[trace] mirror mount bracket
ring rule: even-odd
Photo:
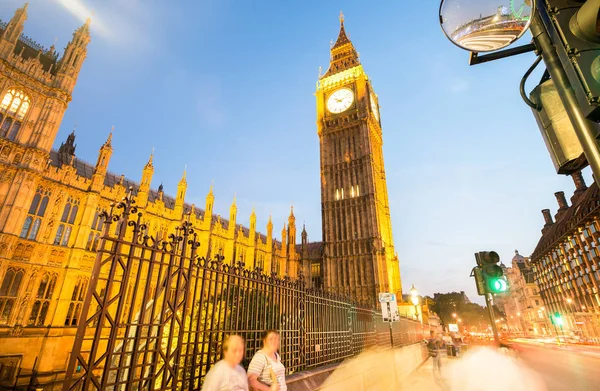
[[[531,43],[513,48],[498,51],[483,55],[480,56],[477,52],[471,52],[470,54],[469,65],[471,66],[476,65],[487,62],[505,58],[517,55],[534,51],[538,48],[532,43]]]

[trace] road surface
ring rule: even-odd
[[[550,391],[588,391],[600,389],[600,349],[596,347],[563,346],[549,345],[544,346],[531,344],[520,344],[516,347],[520,350],[520,357],[529,367],[537,372],[545,381]]]
[[[600,390],[600,347],[587,347],[532,344],[517,344],[519,358],[524,364],[538,374],[546,385],[548,391],[583,391]],[[449,388],[448,371],[440,378],[434,379],[431,358],[407,379],[406,386],[403,390],[412,391],[456,391]],[[506,377],[507,373],[490,368],[489,373],[484,377],[493,383],[495,376]],[[446,359],[443,365],[446,369],[457,363],[459,359]]]

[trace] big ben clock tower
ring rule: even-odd
[[[329,68],[317,83],[317,127],[320,143],[321,191],[324,250],[323,255],[323,285],[327,291],[346,294],[363,303],[375,303],[379,292],[391,292],[401,296],[402,291],[398,258],[394,249],[382,147],[382,134],[377,96],[367,75],[364,71],[355,48],[346,35],[343,15],[340,15],[340,31],[336,42],[331,48],[331,58]]]

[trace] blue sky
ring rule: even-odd
[[[153,146],[155,150],[154,188],[163,182],[166,192],[173,194],[186,164],[188,168],[188,201],[203,207],[210,184],[214,179],[215,211],[227,217],[232,198],[237,194],[239,221],[246,222],[255,205],[259,227],[265,227],[270,212],[279,233],[292,205],[300,225],[305,221],[311,242],[321,238],[319,156],[314,93],[319,66],[328,67],[330,40],[338,37],[340,9],[344,10],[346,28],[379,95],[384,138],[384,150],[395,245],[400,257],[405,291],[413,284],[423,293],[465,290],[472,299],[476,297],[474,283],[469,277],[476,251],[495,249],[508,264],[516,249],[528,256],[537,244],[543,223],[541,208],[556,210],[555,191],[564,190],[569,198],[573,189],[571,178],[556,175],[532,115],[519,96],[518,83],[533,60],[533,53],[469,68],[468,54],[447,41],[438,24],[438,4],[434,1],[378,1],[368,5],[361,1],[284,1],[36,0],[30,2],[26,34],[47,47],[55,41],[60,52],[91,10],[95,10],[88,56],[56,141],[56,148],[77,123],[77,157],[92,162],[114,124],[113,149],[110,170],[138,181]],[[23,0],[3,0],[0,17],[6,21]]]

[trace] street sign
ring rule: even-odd
[[[400,322],[400,317],[398,307],[395,294],[389,293],[379,293],[379,300],[381,307],[383,321],[388,322]]]
[[[396,302],[396,298],[395,294],[391,293],[379,293],[379,299],[380,303],[387,302]]]
[[[459,329],[457,324],[448,324],[448,330],[451,332],[459,332]]]

